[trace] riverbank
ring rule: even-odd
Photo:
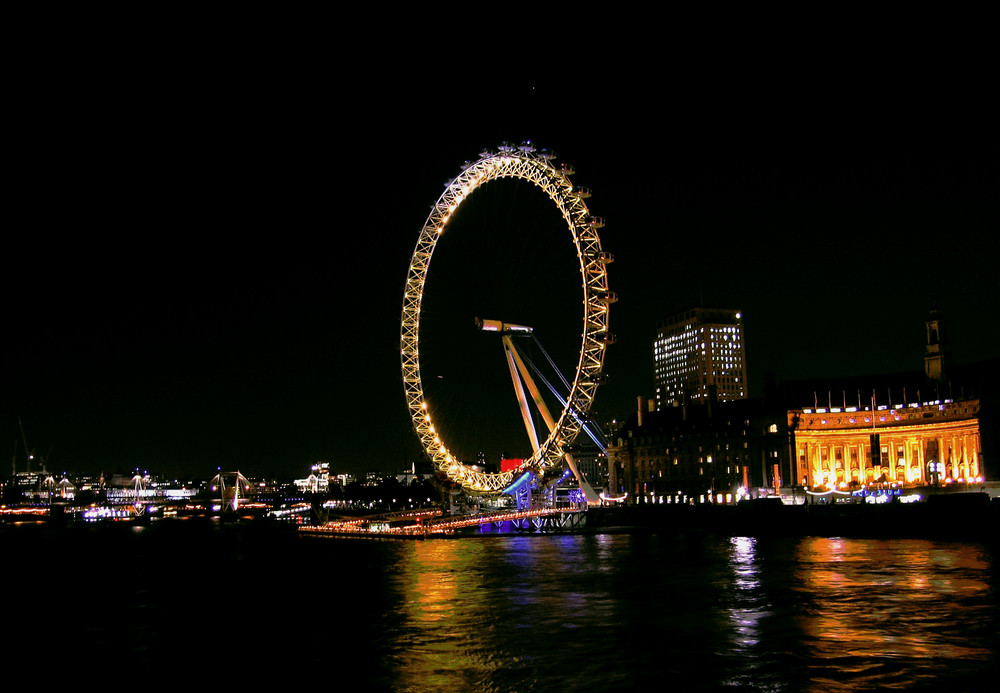
[[[475,524],[447,533],[438,534],[356,530],[259,517],[222,517],[205,514],[156,517],[145,516],[96,522],[79,520],[71,521],[65,516],[10,516],[0,526],[12,532],[16,526],[39,526],[52,529],[113,524],[121,526],[204,523],[250,527],[276,526],[307,536],[404,539],[492,537],[510,535],[649,533],[682,535],[814,537],[905,538],[1000,541],[1000,500],[983,493],[953,493],[933,496],[916,503],[842,503],[786,505],[776,498],[761,499],[730,505],[688,505],[676,504],[594,507],[580,512],[572,523],[530,523],[524,520],[519,526],[490,524],[487,531]]]
[[[731,505],[642,505],[630,507],[607,507],[588,509],[586,524],[589,530],[632,528],[637,530],[682,533],[709,533],[730,536],[803,536],[879,538],[1000,539],[1000,501],[980,492],[935,496],[918,503],[784,505],[768,498]]]

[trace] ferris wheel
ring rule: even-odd
[[[601,379],[606,349],[613,339],[609,331],[609,307],[617,298],[609,291],[606,265],[611,262],[611,255],[603,250],[598,233],[604,220],[591,214],[585,202],[590,190],[574,185],[569,178],[575,173],[571,165],[553,165],[554,154],[526,142],[518,146],[504,144],[494,151],[484,151],[478,160],[464,165],[459,175],[447,184],[423,225],[410,262],[403,298],[401,329],[401,364],[405,398],[415,431],[422,446],[436,468],[465,490],[483,494],[502,493],[528,471],[540,477],[566,463],[582,482],[569,450],[584,428]],[[441,423],[435,417],[434,403],[428,401],[421,375],[421,323],[424,294],[434,250],[462,203],[475,191],[499,179],[519,179],[539,188],[556,208],[575,248],[583,297],[580,319],[582,337],[578,348],[573,378],[566,378],[569,394],[560,399],[562,411],[554,415],[544,412],[549,433],[532,441],[533,452],[518,468],[494,473],[480,471],[465,463],[449,449]],[[480,329],[503,333],[506,347],[512,334],[531,331],[530,327],[506,324],[498,320],[476,319]],[[597,498],[588,484],[588,501]],[[510,356],[511,373],[515,378],[514,356]],[[522,365],[521,372],[528,377]]]

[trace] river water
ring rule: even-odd
[[[1000,549],[994,544],[912,539],[762,538],[647,533],[503,537],[406,541],[302,537],[289,527],[224,525],[203,520],[163,520],[147,526],[0,527],[5,594],[6,669],[24,668],[53,682],[210,683],[219,686],[306,686],[362,691],[745,691],[981,690],[996,679],[1000,645]]]

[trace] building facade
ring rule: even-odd
[[[655,400],[656,408],[662,410],[677,404],[704,401],[713,395],[720,403],[747,398],[745,346],[741,312],[733,309],[694,308],[666,319],[658,325],[653,345]]]
[[[974,400],[944,401],[860,409],[855,407],[790,410],[787,415],[797,462],[795,484],[841,490],[882,483],[904,486],[983,483],[984,475],[980,429],[980,401]]]
[[[711,399],[701,403],[656,410],[647,406],[644,399],[640,397],[638,411],[613,435],[608,448],[609,490],[615,495],[628,494],[628,504],[666,504],[733,503],[746,496],[767,495],[779,488],[782,482],[781,471],[787,464],[788,439],[785,420],[781,412],[769,415],[760,400],[746,399],[730,402],[718,402]]]
[[[300,492],[305,493],[328,493],[330,484],[329,467],[329,463],[325,462],[319,462],[311,466],[309,476],[303,479],[298,479],[293,482]]]
[[[912,372],[826,382],[799,383],[795,396],[800,404],[812,394],[813,406],[797,404],[787,410],[792,452],[789,457],[795,469],[789,470],[796,484],[809,487],[842,490],[882,484],[908,486],[982,484],[989,475],[983,453],[985,435],[996,417],[995,363],[972,364],[964,369],[948,365],[944,317],[935,309],[926,320],[924,372]],[[857,393],[856,406],[848,406],[848,393]],[[986,448],[995,442],[988,439]]]

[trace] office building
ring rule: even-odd
[[[664,320],[658,326],[653,346],[655,398],[657,410],[685,403],[705,402],[712,393],[718,402],[736,401],[747,398],[745,346],[741,312],[732,309],[695,308]]]

